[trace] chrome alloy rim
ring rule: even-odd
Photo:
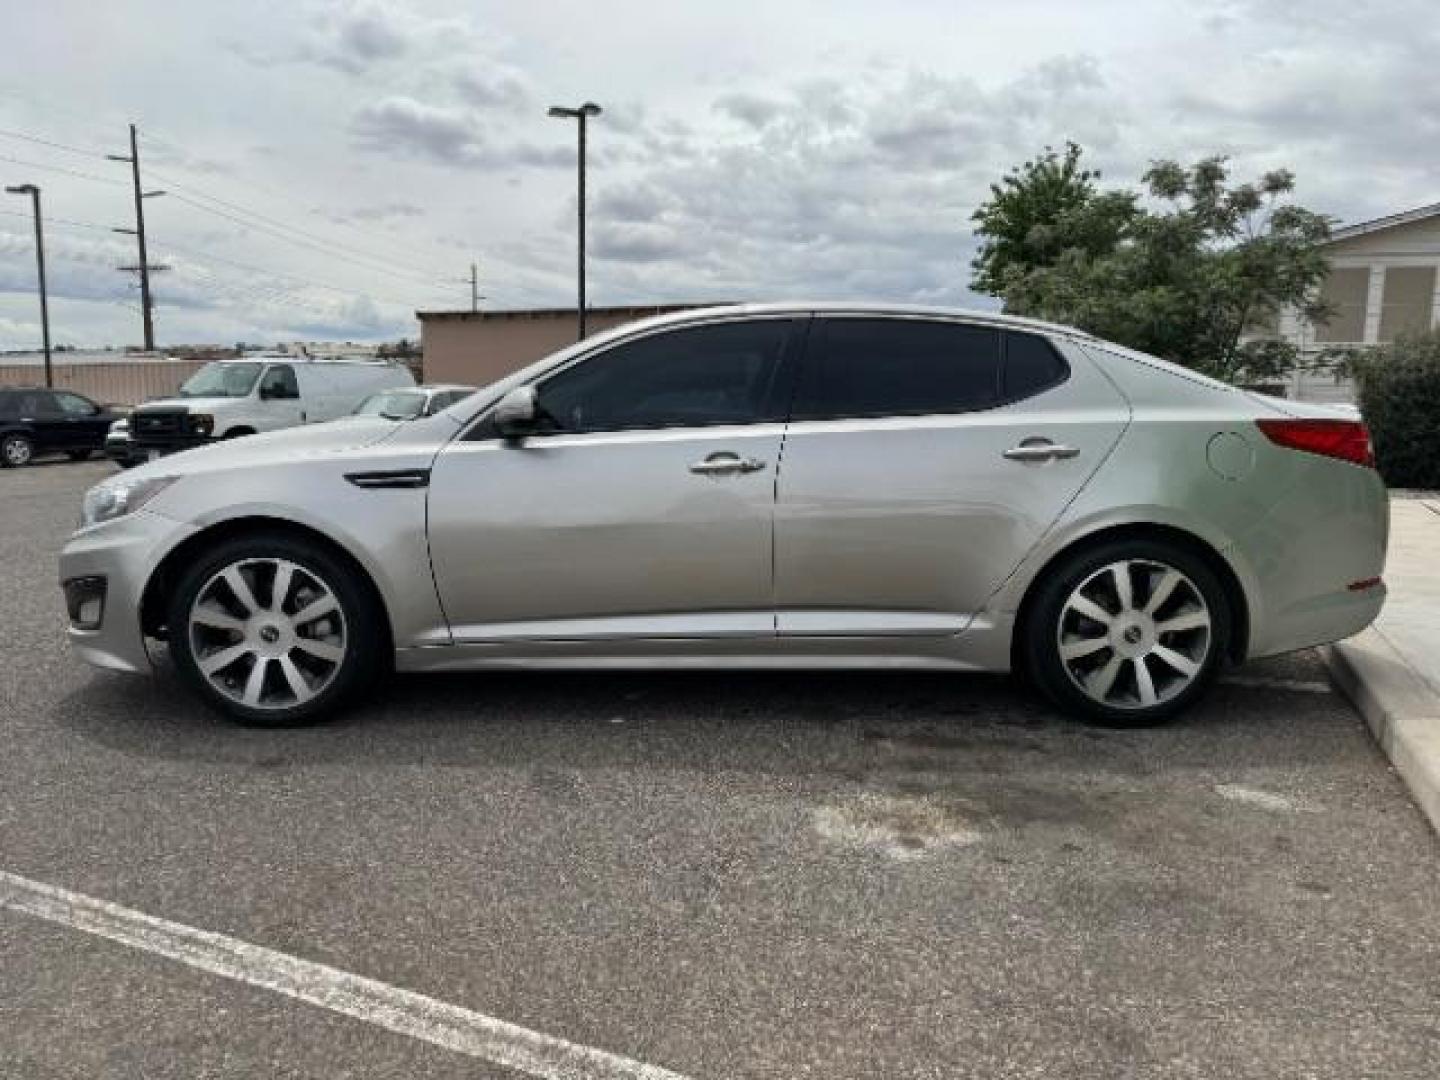
[[[1071,681],[1091,699],[1110,708],[1141,709],[1164,703],[1184,691],[1200,674],[1212,643],[1212,617],[1202,593],[1184,573],[1159,561],[1135,559],[1112,563],[1094,572],[1077,586],[1063,606],[1056,634],[1061,661]]]
[[[190,610],[187,632],[196,664],[211,686],[231,701],[252,709],[285,709],[305,704],[324,691],[338,674],[346,655],[347,631],[344,615],[331,587],[313,571],[284,559],[259,558],[237,561],[212,576],[200,590]]]
[[[13,466],[20,466],[28,463],[32,454],[31,447],[27,440],[20,438],[13,438],[4,440],[4,455],[7,462]]]

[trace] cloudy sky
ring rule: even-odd
[[[1301,202],[1351,221],[1439,200],[1440,20],[1429,0],[1011,0],[1003,4],[965,0],[527,0],[243,0],[0,0],[0,179],[43,186],[55,340],[80,345],[138,342],[141,324],[134,282],[114,267],[135,260],[134,240],[108,230],[133,223],[127,167],[103,158],[125,150],[126,123],[138,123],[147,185],[170,193],[146,203],[152,259],[171,268],[155,278],[161,343],[312,338],[371,340],[417,334],[414,310],[468,306],[468,264],[479,261],[485,307],[560,306],[574,301],[574,124],[546,118],[546,106],[595,100],[606,109],[591,132],[591,302],[598,305],[715,299],[872,298],[969,305],[970,213],[1003,170],[1049,145],[1078,140],[1111,182],[1133,182],[1152,157],[1228,154],[1245,175],[1286,164],[1298,173]],[[0,202],[0,349],[39,341],[28,205],[11,196]]]

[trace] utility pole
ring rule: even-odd
[[[578,120],[578,247],[577,258],[578,300],[577,304],[578,322],[578,339],[583,340],[586,334],[586,156],[587,120],[602,113],[601,107],[593,102],[588,102],[576,108],[552,107],[548,110],[548,115],[555,118],[574,119]]]
[[[108,160],[131,163],[136,224],[134,229],[115,227],[114,232],[137,236],[139,261],[135,267],[119,267],[122,271],[136,273],[139,278],[143,324],[144,348],[148,353],[154,351],[153,302],[150,284],[150,272],[165,270],[164,266],[153,266],[148,263],[143,205],[145,199],[165,195],[164,191],[143,192],[141,183],[137,131],[136,125],[132,123],[129,127],[130,155],[107,155]]]
[[[470,266],[470,280],[472,304],[471,309],[472,313],[478,313],[478,271],[477,264],[472,262]]]
[[[48,301],[45,268],[40,188],[33,184],[6,187],[7,193],[30,196],[32,201],[37,257],[38,282],[41,310],[45,384],[47,388],[53,387],[53,377],[50,334],[48,314]]]

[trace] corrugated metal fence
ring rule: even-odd
[[[54,387],[74,390],[98,402],[110,404],[135,405],[151,398],[172,395],[181,383],[202,366],[204,360],[182,361],[142,361],[70,364],[58,362],[53,365]],[[44,380],[43,368],[32,364],[18,365],[0,365],[0,385],[42,385]]]

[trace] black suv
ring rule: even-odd
[[[103,448],[108,428],[121,415],[70,390],[0,387],[0,467],[15,467],[29,464],[38,454],[63,451],[74,460],[83,460]]]

